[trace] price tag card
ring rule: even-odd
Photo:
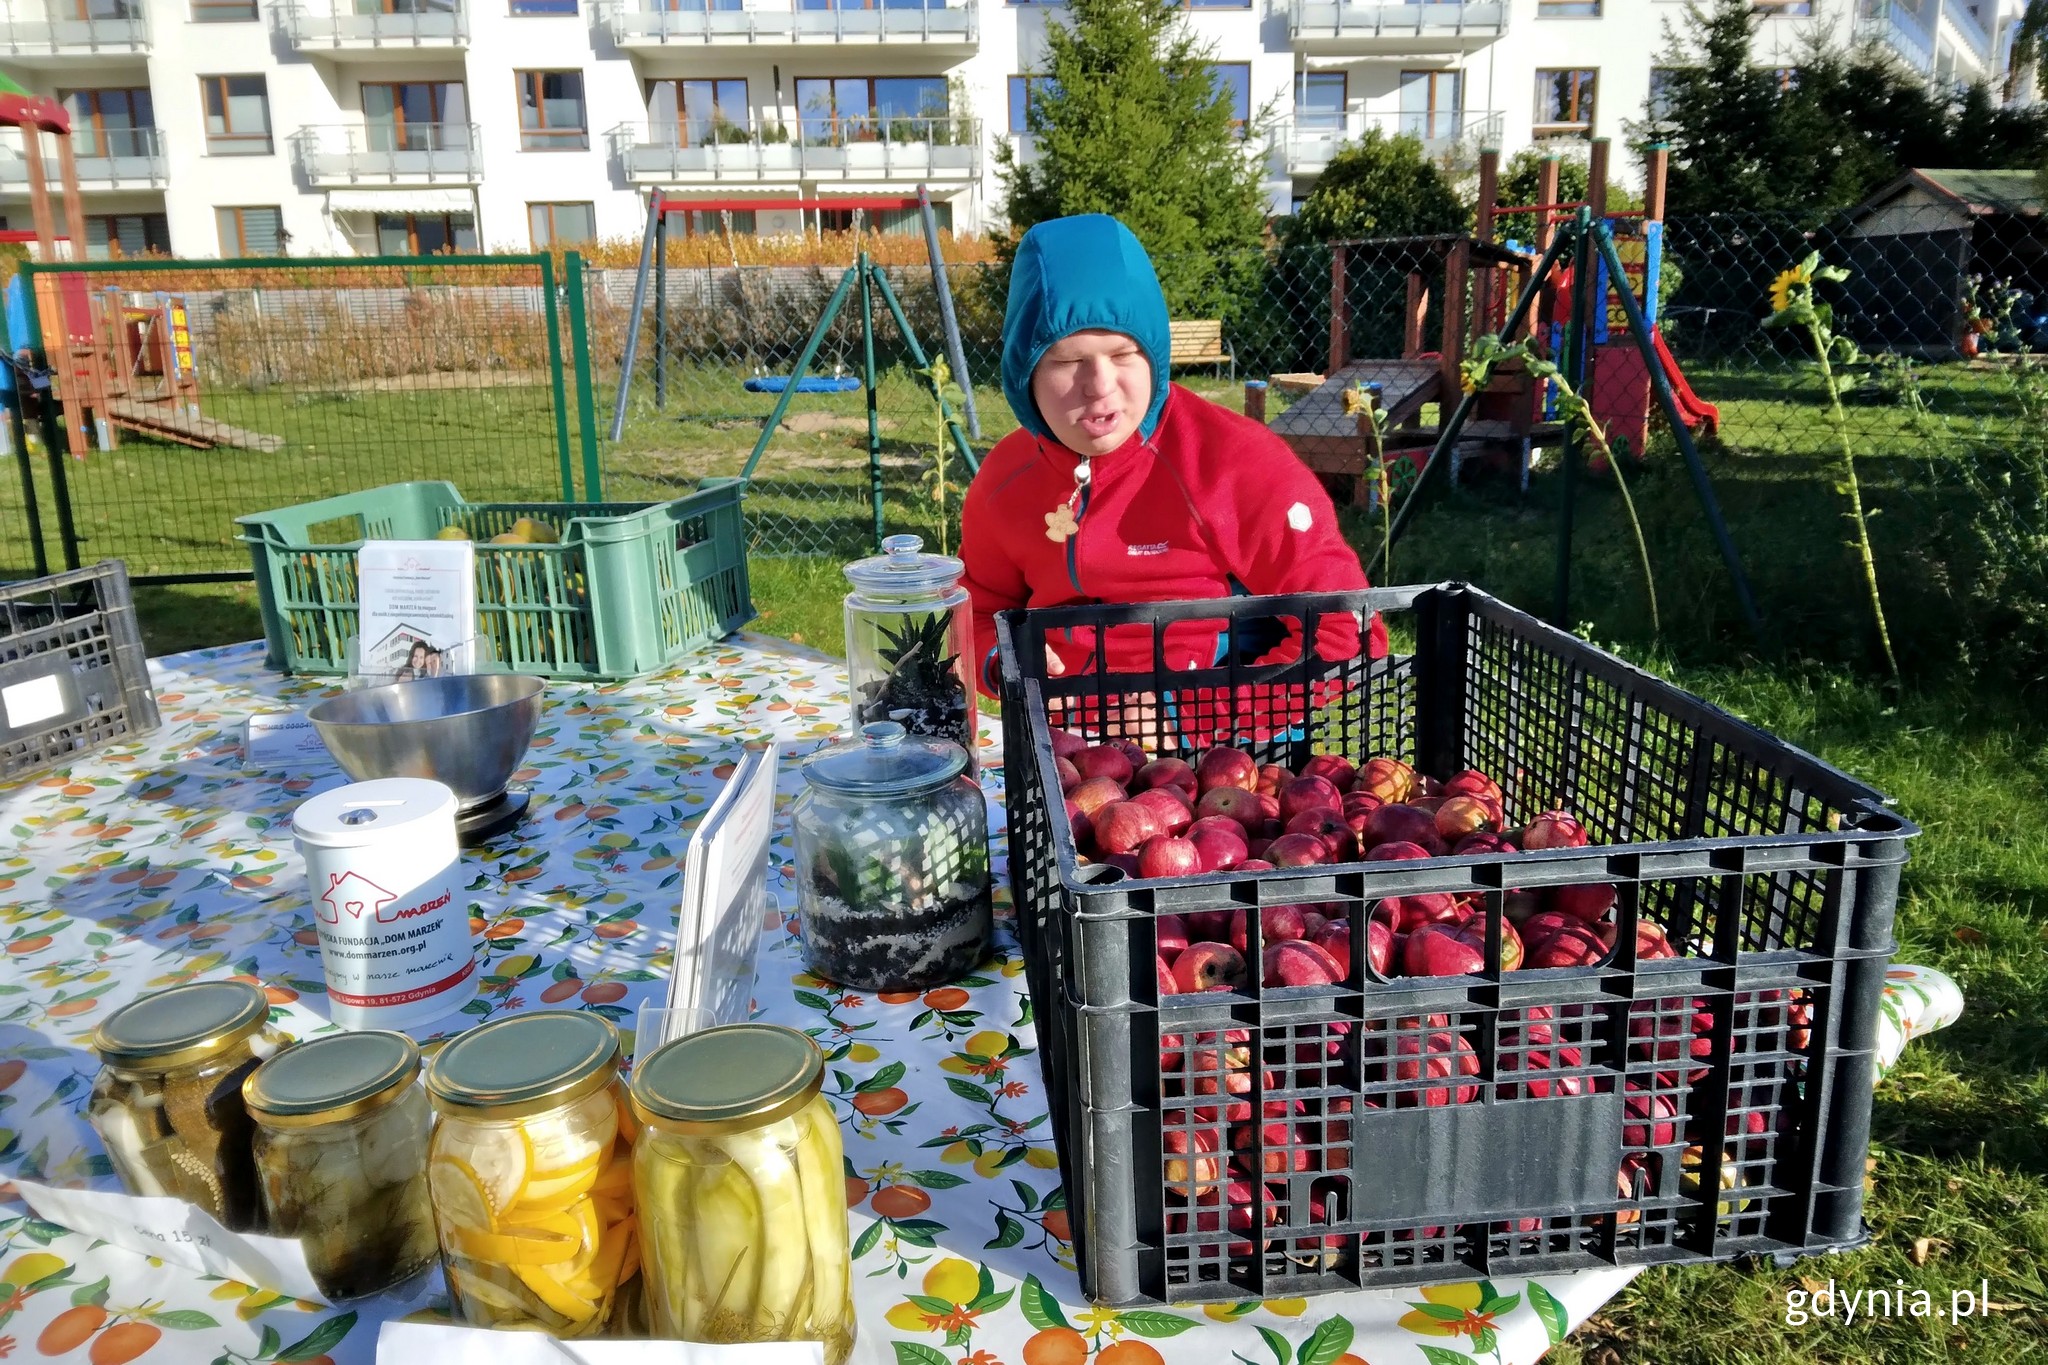
[[[475,547],[468,541],[369,541],[357,551],[360,604],[357,673],[376,683],[474,672],[472,644],[476,634]]]
[[[325,1303],[308,1268],[301,1243],[294,1239],[232,1232],[195,1205],[173,1197],[135,1196],[109,1191],[63,1189],[17,1180],[14,1185],[37,1216],[73,1231],[137,1253],[312,1302]]]
[[[540,1333],[392,1322],[381,1327],[377,1349],[377,1365],[415,1365],[426,1360],[438,1365],[823,1365],[823,1346],[816,1342],[764,1343],[717,1345],[680,1341],[580,1340],[566,1343]]]
[[[303,711],[252,714],[248,720],[244,756],[250,766],[280,769],[297,769],[309,766],[333,766],[334,760]]]

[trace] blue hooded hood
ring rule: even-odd
[[[1093,214],[1046,220],[1029,229],[1020,242],[1012,267],[1004,328],[1002,379],[1006,396],[1021,425],[1043,439],[1056,440],[1031,395],[1031,376],[1048,349],[1069,335],[1088,329],[1107,329],[1131,336],[1146,355],[1152,370],[1152,398],[1137,430],[1143,439],[1152,437],[1169,391],[1171,346],[1168,310],[1150,258],[1133,233],[1112,216]]]

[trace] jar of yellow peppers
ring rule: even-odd
[[[618,1031],[603,1017],[578,1011],[534,1011],[485,1024],[442,1047],[428,1070],[427,1089],[440,1118],[429,1150],[428,1179],[450,1294],[467,1322],[482,1327],[539,1329],[564,1339],[630,1330],[640,1258],[630,1159],[636,1125],[622,1099]]]
[[[646,1278],[657,1335],[709,1343],[820,1340],[826,1365],[845,1365],[854,1341],[842,1144],[837,1123],[821,1091],[824,1059],[811,1038],[771,1025],[742,1024],[706,1030],[669,1043],[636,1064],[630,1094],[641,1129],[634,1153],[634,1180],[644,1233]]]

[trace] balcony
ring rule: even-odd
[[[614,154],[631,184],[660,186],[750,183],[765,185],[857,181],[913,185],[921,181],[952,186],[976,180],[981,168],[981,120],[970,118],[914,118],[840,119],[835,125],[753,130],[727,126],[700,144],[688,145],[673,126],[621,125],[610,133]]]
[[[142,58],[150,52],[150,34],[145,5],[136,0],[116,4],[101,0],[79,6],[75,0],[51,0],[59,8],[54,10],[32,0],[5,0],[0,5],[0,58],[16,64],[34,67],[71,64],[81,59]],[[82,8],[90,17],[75,17]]]
[[[74,151],[80,192],[89,193],[161,190],[167,187],[167,166],[160,129],[151,128],[81,129],[75,134]],[[26,194],[30,180],[19,129],[0,130],[0,194]],[[53,139],[46,139],[43,146],[44,171],[53,192],[61,192],[61,170]]]
[[[1488,146],[1499,147],[1504,127],[1503,115],[1496,111],[1470,111],[1422,113],[1348,111],[1340,115],[1299,112],[1275,127],[1274,140],[1281,150],[1288,175],[1298,177],[1319,176],[1339,149],[1362,138],[1369,129],[1376,128],[1390,136],[1413,136],[1421,139],[1426,154],[1457,171],[1476,166],[1480,150]]]
[[[1858,0],[1855,36],[1873,36],[1890,48],[1917,71],[1926,74],[1934,70],[1935,44],[1929,19],[1920,11],[1935,4],[1938,0]]]
[[[654,8],[642,0],[641,4],[619,3],[611,11],[612,38],[619,48],[632,52],[688,51],[691,47],[876,45],[881,44],[913,45],[935,54],[970,55],[979,49],[978,9],[972,4],[959,8],[886,4],[881,8],[834,8],[764,4],[757,7],[728,0],[696,0],[695,8]]]
[[[1992,41],[1990,35],[1977,15],[1972,13],[1966,0],[1945,0],[1940,13],[1961,40],[1961,49],[1974,58],[1979,67],[1988,67],[1992,58]]]
[[[433,185],[468,186],[481,182],[483,165],[477,124],[441,124],[305,126],[290,138],[293,156],[311,189],[361,187]]]
[[[1424,3],[1367,3],[1348,0],[1292,0],[1289,15],[1291,41],[1302,51],[1324,55],[1397,55],[1476,51],[1501,38],[1508,30],[1511,7],[1507,0],[1467,0],[1463,3],[1430,0]]]
[[[408,55],[439,56],[466,51],[470,44],[469,22],[463,0],[418,0],[414,7],[396,12],[357,12],[293,3],[281,8],[281,23],[294,50],[303,55],[324,57],[334,61],[375,61]]]

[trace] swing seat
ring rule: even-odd
[[[855,377],[804,376],[794,382],[795,392],[805,394],[856,392],[862,388],[862,379]],[[787,376],[762,376],[748,378],[743,381],[744,390],[753,393],[781,393],[790,387],[791,381]]]

